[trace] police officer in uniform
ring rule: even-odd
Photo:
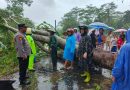
[[[26,37],[25,39],[25,34],[27,27],[26,28],[25,24],[18,24],[18,30],[19,30],[16,34],[14,38],[16,51],[17,53],[17,57],[19,61],[19,72],[20,78],[19,76],[20,85],[27,85],[31,83],[28,81],[26,81],[26,73],[28,66],[29,56],[31,53],[31,49],[28,43],[27,42]]]

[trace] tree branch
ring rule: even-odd
[[[17,22],[14,18],[10,17],[9,18],[15,22],[17,24],[19,24],[19,22]]]
[[[5,18],[1,18],[4,20],[5,25],[8,25],[8,23],[6,19]]]

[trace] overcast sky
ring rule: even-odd
[[[98,7],[103,4],[105,3],[114,2],[118,5],[118,10],[120,11],[124,11],[130,9],[130,0],[124,0],[123,4],[122,1],[123,0],[32,0],[34,1],[31,6],[32,7],[25,7],[24,15],[27,17],[31,19],[36,23],[34,24],[38,24],[42,22],[42,21],[46,21],[51,24],[54,25],[54,20],[56,19],[58,23],[61,19],[62,16],[63,18],[63,15],[69,11],[74,7],[78,6],[79,7],[85,7],[87,5],[93,4],[91,5],[96,6]],[[0,0],[0,8],[4,8],[6,7],[6,3],[5,0]]]

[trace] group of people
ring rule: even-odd
[[[75,67],[74,66],[75,53],[77,58],[78,56],[78,65],[81,72],[81,76],[85,77],[86,76],[85,80],[83,81],[85,82],[89,82],[90,80],[90,74],[92,73],[90,73],[92,69],[92,53],[93,55],[92,51],[94,46],[93,46],[91,37],[88,34],[88,27],[86,26],[79,26],[80,34],[75,27],[73,30],[73,28],[69,28],[67,31],[67,35],[66,42],[64,50],[63,57],[65,60],[64,69],[68,70],[72,69],[71,70]],[[79,46],[77,50],[76,52],[76,47],[77,43]]]
[[[92,31],[90,35],[88,33],[89,31],[87,26],[79,26],[79,30],[80,32],[75,28],[69,28],[65,34],[66,42],[64,49],[63,57],[65,61],[64,64],[64,69],[67,70],[71,70],[74,68],[75,56],[78,60],[78,67],[81,72],[81,77],[86,77],[84,81],[84,82],[88,83],[89,82],[91,78],[90,79],[93,69],[93,52],[94,48],[99,47],[97,46],[102,47],[106,42],[106,46],[113,52],[117,52],[117,48],[120,49],[119,53],[116,60],[115,59],[115,64],[112,70],[112,79],[113,81],[112,90],[130,90],[130,72],[130,54],[130,30],[127,31],[126,35],[122,32],[119,36],[119,38],[118,38],[110,31],[107,36],[105,38],[104,31],[101,27],[99,30],[99,34],[97,35],[95,34],[95,30]],[[32,37],[32,32],[31,28],[26,28],[28,27],[24,24],[19,24],[18,27],[18,31],[14,38],[17,55],[17,57],[19,61],[19,76],[20,74],[19,80],[21,85],[27,85],[31,83],[26,79],[28,78],[26,72],[28,71],[26,70],[35,71],[34,67],[34,63],[36,54],[36,49],[34,41]],[[55,35],[55,31],[53,30],[51,31],[50,32],[50,36],[49,47],[51,55],[52,63],[53,67],[53,71],[57,71],[57,45],[58,45],[56,36]],[[77,46],[78,44],[78,48]]]
[[[107,36],[104,36],[105,38],[103,43],[106,45],[106,50],[111,51],[113,53],[117,53],[125,42],[125,35],[123,31],[121,32],[120,33],[120,34],[115,33],[111,31],[109,31]],[[103,40],[102,39],[102,41],[103,41]]]
[[[93,46],[96,47],[100,47],[105,50],[110,51],[113,53],[117,53],[119,51],[121,47],[125,42],[125,36],[124,32],[120,32],[120,34],[118,33],[116,33],[112,31],[108,31],[108,33],[106,36],[104,33],[104,29],[102,28],[99,29],[99,34],[96,35],[95,32],[95,30],[92,30],[92,33],[90,35],[92,39]]]
[[[90,35],[88,35],[88,28],[85,26],[80,26],[79,28],[81,36],[79,41],[79,39],[77,40],[77,34],[77,30],[76,33],[74,29],[68,29],[67,34],[68,32],[68,36],[66,40],[66,46],[65,44],[64,54],[63,56],[65,60],[65,69],[70,70],[68,69],[73,69],[74,58],[74,54],[75,52],[78,54],[76,54],[78,58],[80,65],[81,71],[84,72],[81,76],[86,76],[86,80],[85,78],[84,82],[89,82],[90,80],[91,73],[92,69],[92,63],[93,49],[97,47],[103,47],[106,43],[106,50],[108,50],[115,54],[115,53],[117,54],[118,53],[117,57],[115,61],[115,63],[112,70],[112,82],[113,80],[112,88],[110,89],[115,90],[130,90],[130,30],[128,30],[125,34],[124,32],[120,32],[119,36],[118,36],[114,33],[111,31],[110,30],[107,36],[104,35],[104,31],[101,27],[99,30],[99,34],[97,36],[94,29]],[[77,53],[75,50],[76,48],[76,42],[78,42],[79,47]],[[71,66],[69,68],[67,64],[69,62],[70,62],[71,62]],[[78,37],[79,38],[79,35]]]
[[[100,47],[105,50],[110,51],[113,53],[117,53],[118,51],[118,49],[119,51],[121,47],[125,42],[125,35],[123,31],[119,33],[118,34],[113,32],[112,30],[107,32],[109,33],[106,35],[104,33],[104,29],[102,28],[98,29],[100,30],[96,30],[92,29],[94,30],[89,30],[89,33],[88,34],[91,38],[93,47],[96,48],[96,47]],[[73,32],[76,39],[76,43],[79,44],[81,37],[82,37],[80,31],[79,33],[77,28],[74,28],[73,31],[75,32]],[[67,38],[67,32],[64,32],[64,38]],[[98,34],[95,32],[98,31]]]

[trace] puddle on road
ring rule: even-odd
[[[18,77],[19,77],[18,73],[16,73],[12,76],[15,77],[11,79],[16,80],[16,81],[13,85],[13,87],[17,90],[110,90],[111,82],[111,80],[107,78],[105,78],[101,75],[94,75],[93,74],[92,79],[90,83],[84,83],[84,78],[81,78],[79,74],[80,73],[78,73],[74,71],[64,71],[59,69],[63,67],[63,64],[59,62],[58,63],[58,71],[56,72],[52,72],[51,68],[52,68],[51,64],[50,63],[50,58],[45,58],[47,59],[42,59],[41,62],[37,63],[36,66],[36,72],[30,72],[29,74],[31,79],[30,79],[32,83],[31,84],[31,85],[24,87],[20,87],[19,84]]]

